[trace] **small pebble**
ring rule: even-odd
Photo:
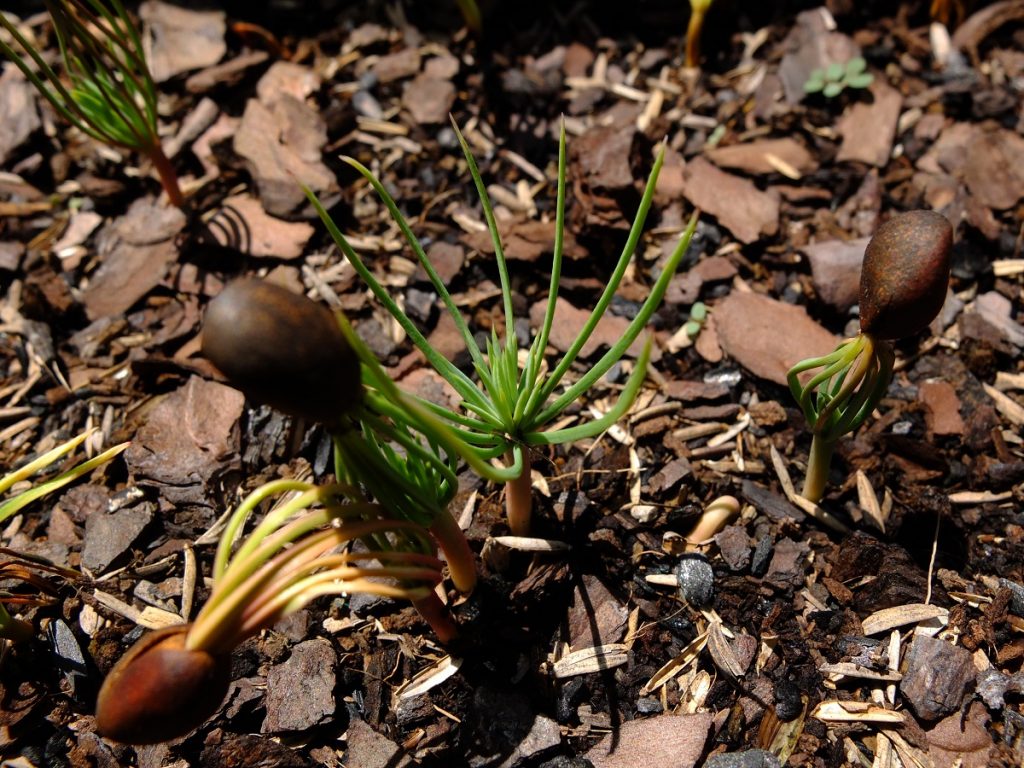
[[[705,768],[781,768],[778,757],[767,751],[759,749],[752,749],[743,752],[719,754],[712,757],[705,762]]]
[[[352,98],[352,105],[358,114],[373,119],[383,119],[383,110],[376,98],[366,91],[362,90],[356,92]]]
[[[773,542],[770,535],[765,535],[759,539],[755,547],[751,562],[751,571],[752,575],[759,577],[766,573],[771,560],[773,549]]]
[[[1005,578],[999,578],[999,587],[1009,589],[1012,594],[1009,608],[1015,615],[1024,617],[1024,586]]]
[[[714,573],[712,567],[702,555],[694,554],[683,556],[676,568],[675,573],[679,584],[680,594],[685,601],[695,608],[700,608],[709,604],[714,599]]]
[[[741,372],[737,369],[728,369],[721,368],[708,372],[703,378],[704,384],[722,384],[728,387],[733,387],[740,383],[742,376]]]
[[[644,697],[639,699],[638,699],[636,707],[639,714],[657,714],[662,712],[663,708],[659,700],[653,697]]]

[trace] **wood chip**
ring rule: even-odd
[[[490,541],[510,549],[521,551],[538,552],[548,552],[565,551],[571,548],[565,542],[528,537],[508,536],[499,536],[497,537],[491,537]]]
[[[134,623],[149,629],[156,630],[185,623],[179,615],[149,605],[141,611],[129,604],[107,593],[95,589],[93,595],[100,604],[112,611]]]
[[[891,682],[897,682],[902,679],[902,675],[896,671],[878,671],[865,666],[849,662],[842,662],[833,664],[824,664],[819,667],[819,671],[823,674],[833,676],[837,679],[842,677]]]
[[[857,470],[856,477],[859,504],[866,518],[881,532],[885,533],[885,518],[878,500],[870,481],[862,470]]]
[[[1011,500],[1014,497],[1012,491],[1008,491],[996,493],[988,491],[964,491],[950,494],[949,499],[952,504],[968,505],[999,502]]]
[[[885,709],[876,705],[865,702],[831,700],[821,702],[812,713],[812,717],[827,723],[852,722],[883,723],[902,724],[905,718],[902,712]]]
[[[448,655],[438,660],[414,676],[395,691],[395,699],[409,699],[420,695],[443,683],[459,671],[462,663],[462,659]]]
[[[614,643],[579,650],[569,654],[558,660],[553,667],[554,676],[559,679],[611,669],[628,663],[631,654],[627,646],[622,643]]]
[[[994,387],[988,384],[983,384],[984,391],[993,399],[996,408],[1002,415],[1018,426],[1024,425],[1024,407],[1020,404]]]
[[[874,613],[865,618],[862,623],[862,634],[869,636],[890,630],[894,628],[922,622],[938,618],[944,621],[948,619],[948,610],[939,606],[919,603],[897,606],[881,610]]]
[[[660,688],[670,680],[685,672],[691,665],[695,663],[707,643],[708,633],[704,631],[692,641],[675,657],[660,668],[640,690],[640,695],[646,695]]]

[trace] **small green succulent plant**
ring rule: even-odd
[[[867,64],[864,58],[859,56],[849,59],[846,63],[834,62],[825,67],[813,70],[802,88],[807,95],[820,93],[826,98],[830,99],[839,96],[845,88],[864,89],[870,86],[874,80],[874,76],[867,71]]]
[[[163,150],[158,131],[157,96],[139,34],[121,0],[47,0],[46,5],[53,23],[70,87],[66,86],[60,75],[49,65],[40,52],[1,11],[0,27],[10,35],[20,50],[15,49],[0,36],[0,51],[18,67],[37,90],[69,123],[97,141],[137,152],[150,160],[171,203],[183,207],[184,198],[173,166]]]

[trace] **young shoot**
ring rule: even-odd
[[[824,495],[831,456],[840,437],[858,428],[873,411],[886,392],[893,374],[894,353],[887,340],[911,336],[926,328],[942,307],[948,286],[952,245],[952,228],[942,215],[929,211],[913,211],[888,219],[870,240],[865,253],[860,284],[860,308],[861,330],[856,337],[845,340],[830,354],[800,362],[788,372],[788,383],[810,426],[813,435],[802,496],[817,503]],[[813,375],[802,383],[800,375],[814,371]]]
[[[80,463],[51,479],[36,484],[0,504],[0,523],[17,513],[33,502],[60,489],[109,461],[128,447],[128,443],[122,443],[103,452],[93,458]],[[53,464],[73,451],[92,435],[95,430],[88,430],[59,445],[20,468],[0,478],[0,495],[4,494],[14,486]],[[11,615],[4,603],[32,604],[38,600],[0,596],[0,638],[15,641],[25,641],[34,636],[34,629],[30,623]],[[0,563],[0,577],[12,577],[45,592],[46,585],[37,580],[31,569],[26,569],[23,557],[16,560]],[[43,564],[42,570],[65,573],[64,569]]]
[[[159,138],[156,89],[146,61],[139,34],[121,0],[46,0],[61,52],[68,86],[46,61],[41,53],[4,14],[0,12],[0,25],[12,37],[18,50],[0,38],[0,51],[16,65],[44,98],[72,125],[95,140],[140,153],[151,162],[171,203],[182,208],[184,200],[173,166],[164,152]]]
[[[708,11],[714,0],[690,0],[691,12],[688,23],[686,39],[685,60],[685,66],[689,68],[699,68],[701,56],[701,38],[704,22]]]
[[[351,158],[343,158],[364,176],[384,203],[454,321],[470,355],[479,384],[435,350],[366,265],[310,190],[306,192],[340,250],[441,376],[446,379],[463,400],[460,412],[420,400],[420,412],[438,417],[431,421],[417,420],[417,428],[428,440],[453,447],[481,474],[491,480],[506,483],[506,507],[510,527],[515,535],[529,535],[531,511],[530,477],[531,449],[539,446],[565,443],[598,435],[619,420],[629,408],[643,384],[650,353],[649,341],[644,347],[616,403],[605,416],[584,424],[556,430],[547,429],[570,405],[581,397],[625,354],[659,306],[670,281],[685,254],[696,225],[695,214],[640,309],[621,338],[579,380],[563,388],[563,380],[606,311],[626,271],[642,233],[664,157],[664,148],[659,152],[646,185],[639,208],[616,265],[587,322],[562,358],[547,371],[544,360],[555,314],[562,262],[565,218],[566,149],[564,124],[560,132],[555,233],[550,284],[543,322],[521,365],[519,345],[513,331],[515,320],[509,272],[490,198],[465,138],[455,124],[455,130],[475,185],[493,245],[500,280],[504,322],[503,337],[494,329],[482,350],[397,204],[379,180],[368,168]],[[490,463],[502,458],[504,468]],[[443,421],[451,431],[438,430]],[[453,432],[459,442],[448,439]]]
[[[396,519],[411,521],[430,529],[445,553],[454,586],[465,594],[472,590],[476,582],[475,563],[464,536],[449,513],[448,505],[457,490],[455,457],[473,453],[445,423],[396,387],[366,345],[356,335],[341,312],[334,316],[326,307],[273,283],[243,278],[230,284],[209,304],[203,327],[202,352],[234,385],[256,402],[266,403],[292,415],[323,423],[333,437],[337,480],[360,485]],[[476,460],[476,469],[488,470],[485,460]]]
[[[100,690],[96,713],[98,731],[114,740],[136,744],[155,743],[183,736],[211,716],[228,690],[231,651],[247,638],[271,626],[318,597],[365,593],[410,600],[443,640],[452,636],[454,628],[433,588],[441,581],[443,567],[427,529],[413,522],[393,519],[381,505],[368,502],[356,487],[340,484],[318,486],[295,480],[279,480],[265,484],[248,496],[232,513],[221,536],[213,566],[213,592],[193,623],[175,627],[142,638],[112,669]],[[233,552],[232,547],[256,507],[273,497],[279,500]]]

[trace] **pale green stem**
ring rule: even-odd
[[[827,441],[816,434],[812,440],[809,456],[806,475],[802,493],[803,497],[815,503],[819,502],[823,496],[828,479],[828,473],[831,459],[836,443],[832,441]]]
[[[476,585],[477,575],[473,553],[464,534],[458,524],[447,510],[442,510],[431,524],[430,530],[444,554],[448,565],[450,578],[458,591],[464,594],[470,594]]]
[[[506,497],[506,510],[508,521],[512,534],[516,536],[530,536],[532,509],[532,490],[530,449],[524,446],[522,450],[522,468],[519,475],[506,483],[505,489]],[[505,455],[505,461],[511,465],[514,459],[510,452]]]

